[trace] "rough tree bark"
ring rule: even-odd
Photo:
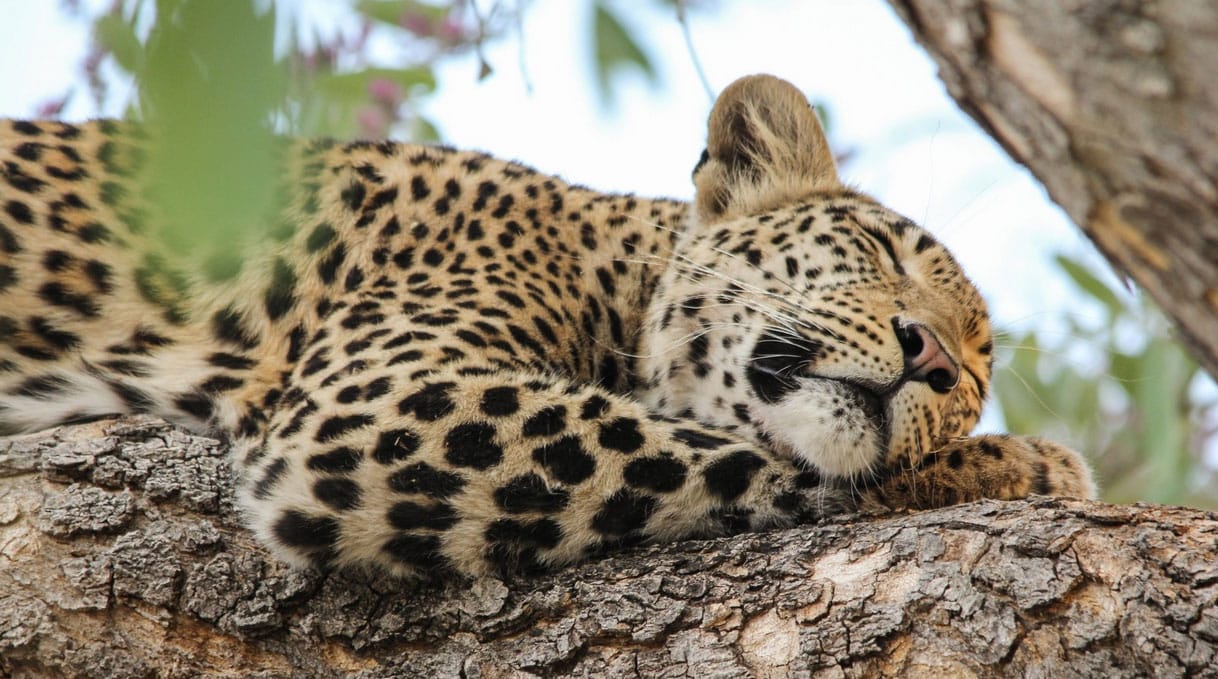
[[[1115,267],[1140,284],[1177,323],[1183,340],[1211,374],[1218,377],[1218,76],[1218,4],[1192,0],[888,0],[936,61],[949,92],[1013,157],[1026,165]]]
[[[0,674],[16,676],[419,676],[511,677],[541,675],[734,677],[739,676],[1218,676],[1218,515],[1183,509],[1119,506],[1044,498],[1012,503],[984,502],[936,511],[843,520],[789,530],[649,548],[537,578],[420,585],[369,576],[293,572],[271,559],[252,540],[233,512],[229,471],[220,445],[149,419],[84,425],[0,442]]]

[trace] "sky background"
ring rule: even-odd
[[[1065,332],[1061,315],[1085,319],[1100,312],[1077,295],[1050,259],[1057,251],[1087,260],[1097,272],[1109,268],[1034,180],[956,107],[937,78],[935,67],[883,0],[704,0],[706,11],[691,10],[689,22],[695,51],[713,88],[720,89],[741,75],[766,71],[789,80],[829,111],[831,145],[851,158],[842,168],[843,178],[926,227],[948,245],[987,298],[998,330],[1038,329],[1042,336]],[[671,9],[658,2],[634,0],[611,3],[650,56],[659,74],[653,83],[637,71],[621,74],[613,101],[607,105],[595,93],[591,48],[587,44],[590,3],[562,0],[534,0],[520,27],[488,45],[485,53],[494,73],[480,82],[474,55],[446,60],[438,70],[439,88],[423,107],[447,143],[510,158],[601,190],[691,198],[690,173],[704,146],[705,120],[712,100],[702,86]],[[44,101],[60,97],[76,80],[89,43],[86,26],[65,20],[53,0],[0,0],[0,117],[30,117]],[[279,3],[281,15],[306,14],[321,33],[350,21],[349,4],[336,0],[291,0]],[[69,119],[121,114],[122,89],[98,112],[87,96],[76,96],[62,114]],[[373,52],[391,60],[402,45],[374,41]],[[991,412],[982,426],[992,430],[1000,425]],[[110,0],[81,0],[88,5],[107,6]]]

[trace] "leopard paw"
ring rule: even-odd
[[[1007,435],[984,435],[957,439],[926,455],[915,466],[885,471],[876,483],[859,491],[861,509],[882,507],[890,509],[939,507],[982,499],[1021,499],[1033,494],[1095,499],[1097,490],[1089,465],[1079,453],[1054,442],[1038,438]]]

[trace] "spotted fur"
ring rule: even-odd
[[[985,305],[951,256],[929,233],[840,182],[815,114],[795,87],[769,76],[753,76],[729,86],[713,108],[694,204],[597,193],[482,154],[398,143],[296,144],[283,176],[291,198],[266,236],[234,247],[223,260],[178,255],[159,238],[159,225],[173,219],[148,204],[139,130],[112,123],[7,122],[0,126],[0,427],[10,434],[116,413],[150,413],[231,440],[242,506],[254,531],[281,557],[297,565],[374,566],[404,575],[505,573],[569,563],[622,545],[782,526],[851,507],[923,507],[984,497],[1013,498],[1033,493],[1094,494],[1088,470],[1077,455],[1045,440],[970,435],[988,387],[992,346]]]

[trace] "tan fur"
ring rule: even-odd
[[[708,125],[708,161],[696,176],[698,218],[705,223],[730,220],[734,217],[759,214],[819,192],[840,188],[835,162],[816,114],[803,95],[789,83],[769,75],[756,75],[737,80],[722,92],[711,112]]]

